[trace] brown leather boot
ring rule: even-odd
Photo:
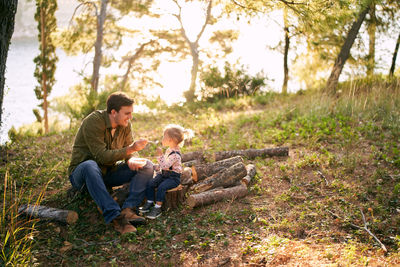
[[[126,208],[122,210],[121,215],[125,216],[125,217],[131,224],[136,225],[142,225],[146,223],[146,219],[143,217],[139,216],[130,208]]]
[[[131,232],[135,232],[138,230],[133,226],[131,225],[125,217],[121,213],[120,215],[113,219],[112,222],[113,225],[115,230],[122,234],[131,233]]]

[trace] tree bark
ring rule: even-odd
[[[204,192],[197,194],[193,194],[188,197],[186,202],[190,208],[193,208],[210,204],[226,199],[228,200],[232,200],[246,196],[248,192],[247,186],[243,184],[233,187],[214,190]]]
[[[58,209],[44,206],[32,205],[23,205],[18,209],[18,213],[25,216],[30,217],[57,221],[69,224],[74,224],[78,219],[78,215],[75,211]]]
[[[374,2],[371,6],[369,13],[370,15],[370,19],[368,25],[369,45],[369,51],[367,59],[367,76],[371,76],[374,74],[375,64],[375,52],[376,32],[376,16],[375,12],[376,8]]]
[[[399,33],[396,44],[393,55],[392,60],[391,69],[390,67],[389,75],[391,78],[394,74],[396,64],[396,60],[400,44],[400,33]]]
[[[241,162],[240,162],[233,165],[226,169],[222,170],[207,178],[199,183],[195,184],[191,189],[196,193],[202,192],[222,186],[223,187],[228,187],[234,185],[244,177],[248,174],[245,165]]]
[[[371,0],[369,0],[367,5],[365,7],[360,13],[357,20],[353,24],[350,30],[347,35],[346,39],[336,60],[333,68],[327,83],[326,88],[327,92],[334,94],[336,94],[336,91],[339,78],[345,63],[349,56],[351,48],[353,44],[367,13],[369,12]]]
[[[288,60],[288,55],[290,44],[289,32],[288,17],[288,11],[286,5],[284,8],[284,16],[283,14],[284,22],[285,41],[284,54],[284,76],[282,88],[282,94],[287,94],[287,90],[289,77]]]
[[[185,194],[187,190],[187,187],[185,186],[179,185],[178,187],[171,189],[167,191],[165,197],[165,201],[163,202],[162,209],[164,210],[175,209],[185,201]]]
[[[15,17],[17,10],[18,0],[0,0],[0,126],[2,125],[2,121],[3,101],[4,97],[5,75],[6,65],[9,47],[11,38],[14,31]]]
[[[187,92],[185,92],[185,97],[188,102],[193,102],[195,98],[196,83],[199,63],[198,43],[190,42],[189,44],[192,57],[191,79],[191,82],[189,88]]]
[[[193,151],[195,152],[190,152],[182,154],[182,162],[184,163],[189,161],[196,160],[203,161],[204,157],[204,155],[202,151]]]
[[[243,163],[243,158],[240,156],[234,156],[236,157],[229,158],[211,163],[207,164],[197,165],[192,166],[192,176],[194,181],[197,182],[203,180],[208,177],[222,170],[226,169],[235,164],[240,162]]]
[[[184,162],[183,165],[186,167],[191,167],[195,165],[200,165],[202,162],[200,160],[196,159],[194,160],[192,160]]]
[[[215,152],[214,155],[214,161],[218,161],[224,159],[236,156],[240,156],[244,157],[248,159],[253,159],[257,157],[262,157],[283,156],[288,156],[289,151],[289,147],[279,147],[275,148],[255,149],[239,150],[225,151]]]
[[[98,91],[99,73],[102,57],[102,49],[103,35],[103,31],[106,15],[106,11],[108,0],[102,0],[101,2],[101,6],[100,13],[97,17],[97,32],[95,46],[95,53],[93,63],[93,72],[92,76],[91,85],[93,91],[96,92]]]

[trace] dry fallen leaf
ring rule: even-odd
[[[72,243],[68,242],[69,241],[64,241],[64,245],[61,249],[60,247],[60,252],[63,253],[64,253],[69,250],[72,249],[73,246]]]

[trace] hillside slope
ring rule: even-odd
[[[331,266],[352,265],[391,266],[400,264],[400,202],[400,105],[399,86],[395,84],[381,84],[373,90],[362,89],[344,92],[340,98],[332,98],[316,93],[282,96],[270,93],[257,96],[190,106],[172,107],[162,112],[163,116],[140,114],[134,116],[133,123],[135,136],[159,141],[165,123],[178,123],[195,131],[195,137],[183,147],[183,152],[200,150],[213,151],[281,146],[289,146],[290,152],[288,158],[260,158],[244,162],[256,164],[257,174],[250,186],[250,193],[243,199],[222,202],[192,210],[185,208],[168,212],[158,219],[138,228],[138,234],[121,236],[110,227],[105,225],[92,200],[86,195],[78,195],[72,198],[66,194],[69,184],[66,173],[75,130],[43,137],[22,138],[7,147],[8,157],[3,157],[1,173],[15,182],[18,190],[39,192],[47,182],[42,204],[77,211],[80,217],[77,224],[68,226],[52,222],[36,222],[32,245],[32,262],[48,265],[56,265],[181,266],[201,265],[206,266]],[[364,227],[363,214],[368,229],[387,247],[387,254],[375,239],[364,230],[356,227]],[[150,145],[140,154],[154,159],[156,145]],[[28,201],[26,196],[21,202]]]

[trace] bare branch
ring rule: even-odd
[[[248,7],[240,3],[236,0],[232,0],[233,3],[241,8],[245,9],[249,9],[253,11],[263,13],[262,11],[257,9]]]
[[[77,11],[81,6],[88,5],[92,5],[95,9],[95,14],[97,18],[98,14],[97,6],[94,2],[88,1],[89,2],[80,3],[75,9],[71,18],[69,22],[69,26],[71,26],[73,19]]]
[[[387,250],[385,246],[367,227],[367,224],[364,213],[363,212],[361,209],[362,208],[359,208],[360,212],[361,212],[364,224],[364,225],[363,229],[375,239],[379,244],[386,253],[387,251]]]
[[[124,91],[125,85],[127,81],[129,73],[130,73],[132,65],[137,59],[143,51],[146,46],[151,44],[155,42],[155,40],[151,40],[147,42],[142,44],[136,51],[132,56],[124,58],[125,59],[121,62],[120,67],[124,62],[128,61],[128,67],[126,72],[123,77],[120,88],[121,91]]]
[[[175,16],[180,24],[180,30],[184,38],[189,45],[191,45],[191,42],[187,35],[183,25],[182,18],[182,8],[178,2],[177,0],[173,0],[173,1],[177,6],[179,10],[178,14],[173,14],[173,16]]]
[[[293,6],[298,5],[307,5],[307,3],[303,2],[298,2],[282,0],[277,0],[277,1],[282,3],[288,7],[290,9],[297,13],[300,12]],[[260,13],[266,13],[263,11],[252,7],[246,6],[244,5],[239,2],[237,1],[239,0],[232,0],[233,3],[238,6],[244,9],[252,10],[252,11]]]
[[[289,6],[290,5],[304,5],[307,3],[301,2],[288,1],[284,0],[277,0],[279,1],[283,3],[284,3],[284,4]]]
[[[211,17],[212,0],[210,0],[208,5],[207,8],[206,19],[203,25],[201,30],[197,36],[196,41],[197,44],[202,35]]]

